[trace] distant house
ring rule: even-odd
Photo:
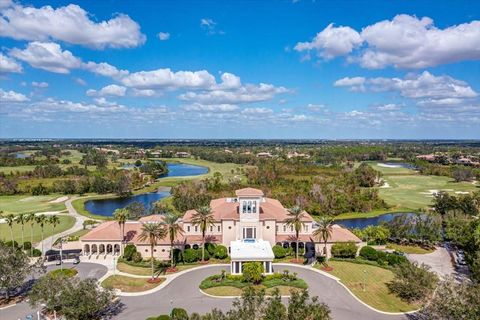
[[[161,157],[162,153],[161,151],[152,151],[154,152],[150,152],[150,155],[153,157],[157,158]]]
[[[290,152],[287,154],[287,158],[289,159],[294,158],[308,158],[306,159],[310,158],[310,155],[302,153],[298,153],[295,151],[294,153]]]
[[[233,152],[233,151],[226,149],[223,151],[226,153],[232,154]]]
[[[432,162],[436,160],[436,156],[433,154],[429,154],[425,155],[419,155],[415,157],[418,159],[419,159],[427,161]]]
[[[176,152],[175,155],[176,157],[181,158],[186,158],[190,157],[190,153],[186,152]]]
[[[261,152],[257,154],[257,157],[262,158],[271,158],[272,156],[273,155],[269,152]]]

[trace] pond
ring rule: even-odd
[[[169,196],[170,196],[170,192],[166,191],[147,193],[121,198],[101,199],[85,201],[85,209],[91,213],[96,215],[107,216],[112,216],[114,211],[117,209],[126,207],[133,202],[139,202],[143,204],[147,210],[150,210],[153,203]],[[206,167],[180,163],[168,163],[169,172],[162,177],[177,177],[194,176],[208,173],[208,168]]]
[[[412,215],[415,213],[389,213],[375,217],[367,218],[354,218],[334,221],[338,224],[348,228],[357,228],[362,229],[368,226],[373,225],[378,225],[382,222],[387,222],[393,220],[395,216],[406,215]]]
[[[382,167],[391,168],[402,168],[414,170],[418,169],[413,165],[414,164],[400,162],[380,162],[379,161],[378,166]]]

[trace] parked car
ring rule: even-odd
[[[79,264],[80,262],[80,260],[77,256],[75,259],[74,257],[73,264]]]
[[[56,263],[56,265],[61,265],[62,264],[62,260],[57,260]]]

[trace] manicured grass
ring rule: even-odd
[[[117,270],[130,274],[135,275],[146,276],[150,276],[151,274],[151,269],[146,267],[139,267],[130,265],[123,262],[118,262],[117,265]]]
[[[402,175],[406,174],[409,175],[413,174],[417,174],[415,171],[407,168],[399,167],[385,167],[378,164],[386,163],[390,163],[394,164],[395,162],[396,161],[387,160],[383,162],[368,161],[367,163],[371,166],[376,170],[380,172],[384,175]],[[399,162],[404,162],[400,160]]]
[[[210,288],[221,287],[230,287],[236,288],[242,290],[247,287],[252,285],[252,283],[242,281],[242,276],[227,276],[222,281],[219,275],[215,275],[205,278],[201,283],[199,287],[200,289],[205,290]],[[254,286],[256,288],[262,288],[269,289],[278,288],[288,292],[285,288],[307,289],[308,287],[307,283],[302,279],[298,278],[294,279],[284,280],[282,278],[274,277],[279,274],[275,274],[275,276],[272,275],[264,277],[264,278],[259,284]]]
[[[389,291],[386,284],[392,280],[394,276],[393,272],[389,270],[375,266],[339,261],[328,261],[329,266],[333,267],[333,271],[329,272],[340,279],[342,283],[346,285],[358,298],[367,304],[379,310],[387,312],[405,312],[418,309],[419,305],[406,303]],[[365,283],[365,292],[363,289]]]
[[[52,226],[48,223],[44,225],[44,239],[54,234],[60,233],[73,227],[75,220],[73,217],[64,215],[58,215],[60,220],[60,224],[56,226],[55,231],[54,231]],[[7,241],[11,240],[10,232],[10,228],[5,222],[0,225],[0,239]],[[13,230],[14,240],[21,243],[21,225],[15,223],[13,226]],[[36,223],[33,228],[33,242],[39,242],[41,239],[41,228]],[[31,228],[29,223],[26,223],[24,227],[24,241],[30,241],[30,236]],[[47,243],[44,249],[48,249],[49,244]]]
[[[434,252],[434,250],[433,249],[429,249],[423,248],[419,246],[407,245],[402,245],[391,243],[389,243],[386,247],[386,248],[401,252],[408,254],[426,254]]]
[[[78,274],[78,271],[76,269],[72,268],[65,268],[63,269],[57,269],[49,272],[50,274],[54,276],[58,276],[73,277]]]
[[[123,292],[140,292],[149,290],[154,288],[161,284],[166,278],[159,278],[161,282],[155,283],[150,283],[146,281],[149,279],[143,278],[137,278],[120,275],[113,275],[102,281],[101,285],[106,288],[111,288],[118,289]]]
[[[202,290],[209,295],[218,296],[241,296],[244,290],[235,287],[229,286],[222,286],[220,287],[213,287]],[[291,293],[291,291],[300,291],[304,289],[285,286],[277,286],[273,288],[266,288],[262,285],[253,287],[257,290],[265,289],[266,295],[271,295],[275,289],[278,289],[281,296],[289,296]]]
[[[23,166],[5,167],[0,167],[0,173],[3,173],[7,175],[18,172],[23,173],[25,172],[34,170],[35,166],[33,165],[27,165]]]
[[[88,233],[91,229],[81,229],[83,230],[79,230],[68,235],[68,236],[75,237],[80,237]]]
[[[51,201],[63,196],[64,195],[58,194],[53,194],[51,195],[41,196],[19,195],[4,196],[0,196],[0,211],[3,211],[3,214],[13,214],[35,212],[62,211],[66,210],[65,203],[49,203]]]
[[[413,170],[405,168],[391,168],[379,166],[377,162],[368,162],[373,168],[383,173],[382,179],[389,184],[389,188],[379,188],[379,194],[393,209],[388,212],[399,211],[417,211],[415,210],[426,208],[432,204],[433,196],[431,191],[445,191],[453,195],[457,192],[472,192],[479,189],[478,186],[465,182],[456,183],[451,178],[443,176],[420,175],[419,173]]]

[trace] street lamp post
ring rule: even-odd
[[[368,271],[364,270],[364,275],[363,288],[363,292],[367,291],[366,290],[366,284],[367,272]]]
[[[61,269],[63,272],[63,237],[60,237],[60,263]]]

